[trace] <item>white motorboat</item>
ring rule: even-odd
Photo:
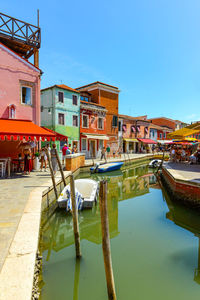
[[[160,166],[162,162],[163,161],[159,159],[155,159],[153,160],[149,163],[149,167],[152,168],[156,168]]]
[[[75,180],[75,189],[76,203],[79,211],[85,208],[92,208],[94,202],[97,202],[98,190],[98,182],[94,180],[90,179],[79,179]],[[71,205],[70,188],[70,184],[68,184],[63,190],[59,197],[57,201],[59,207],[67,209],[67,211],[71,210]]]

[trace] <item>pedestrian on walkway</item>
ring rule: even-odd
[[[107,156],[109,159],[110,155],[110,148],[109,143],[106,148]]]
[[[104,146],[101,150],[101,160],[104,158],[106,162],[106,150]]]
[[[68,148],[67,145],[68,144],[64,144],[63,148],[62,149],[62,163],[64,166],[64,161],[66,157]]]
[[[30,176],[31,166],[31,150],[29,149],[24,149],[23,153],[24,155],[24,174],[29,174]]]
[[[51,159],[52,167],[54,175],[56,174],[58,165],[56,154],[56,144],[53,144],[53,148],[51,150]]]
[[[49,153],[49,156],[51,152],[51,148],[49,144],[48,145],[47,143],[46,148]]]
[[[43,165],[45,168],[45,173],[47,170],[46,171],[47,167],[47,156],[45,151],[45,147],[42,147],[41,151],[40,152],[40,163],[41,161],[40,170],[42,173],[43,169]]]

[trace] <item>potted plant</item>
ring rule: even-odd
[[[39,170],[40,166],[39,161],[39,154],[40,156],[39,152],[37,152],[34,154],[33,163],[33,169],[35,170]]]

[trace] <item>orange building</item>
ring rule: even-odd
[[[187,124],[183,122],[178,120],[174,120],[169,118],[163,117],[159,117],[157,118],[153,118],[149,119],[149,121],[156,125],[161,126],[168,127],[169,129],[176,130],[183,128],[186,126],[187,126]]]
[[[92,102],[91,96],[87,93],[86,97],[85,93],[80,97],[85,100],[80,100],[80,151],[86,154],[86,158],[96,158],[98,153],[102,148],[106,146],[106,141],[109,139],[106,135],[106,111],[105,107],[101,106],[98,104]]]
[[[80,92],[82,96],[81,100],[83,100],[89,96],[91,97],[91,102],[98,104],[101,106],[105,107],[106,111],[106,135],[107,135],[109,139],[107,142],[111,148],[111,152],[116,152],[118,148],[118,96],[120,91],[117,87],[113,86],[98,81],[78,88],[76,89]]]

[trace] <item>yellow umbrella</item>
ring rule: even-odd
[[[185,140],[190,141],[199,141],[195,138],[191,138],[187,137],[186,139],[185,137]]]
[[[195,129],[191,129],[186,127],[184,128],[183,128],[168,134],[167,137],[171,139],[185,139],[185,138],[194,134],[198,134],[200,132],[200,128],[199,126],[199,130]]]

